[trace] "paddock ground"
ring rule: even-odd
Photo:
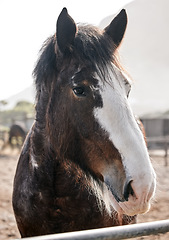
[[[14,149],[12,150],[7,148],[2,152],[0,154],[0,239],[3,240],[15,239],[20,237],[19,233],[17,229],[12,209],[11,203],[12,187],[14,175],[17,163],[18,155],[18,150]],[[149,213],[138,217],[138,222],[147,222],[160,220],[169,219],[169,156],[168,159],[168,166],[166,167],[164,163],[163,152],[158,151],[154,151],[150,153],[152,158],[153,165],[155,169],[157,174],[158,185],[157,187],[156,198]],[[169,240],[169,233],[161,235],[155,236],[151,236],[136,238],[134,239],[141,240],[147,239],[152,240]]]

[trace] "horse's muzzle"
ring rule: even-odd
[[[113,208],[119,213],[128,215],[129,216],[134,216],[134,215],[146,213],[150,208],[151,204],[151,199],[153,198],[155,191],[156,184],[155,175],[152,174],[152,176],[151,180],[148,184],[142,185],[140,181],[132,180],[131,178],[125,181],[121,186],[117,188],[117,182],[116,184],[116,188],[112,186],[114,185],[110,183],[110,178],[107,182],[105,178],[105,182],[109,190],[111,196],[110,196]]]

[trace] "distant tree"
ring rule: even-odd
[[[4,108],[2,107],[8,104],[9,103],[5,100],[1,100],[0,103],[0,110],[1,110]],[[2,109],[1,109],[1,108],[2,108]]]
[[[5,100],[1,100],[0,103],[1,106],[4,106],[8,104],[9,103]]]
[[[0,124],[6,126],[12,125],[11,124],[11,122],[12,120],[17,121],[25,121],[26,116],[33,117],[35,113],[34,110],[34,106],[31,102],[25,101],[19,101],[15,106],[13,109],[3,110],[1,108],[0,115]],[[1,101],[0,103],[0,108],[1,106]]]
[[[34,105],[31,103],[27,101],[18,101],[13,110],[16,111],[21,111],[28,112],[29,113],[34,111]]]
[[[169,110],[165,112],[164,115],[169,115]]]

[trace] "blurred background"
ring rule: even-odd
[[[159,178],[162,182],[159,183],[160,189],[160,201],[154,204],[154,207],[148,216],[139,221],[147,221],[169,218],[169,213],[168,209],[169,199],[168,175],[169,173],[168,158],[169,136],[169,40],[169,0],[106,0],[102,1],[94,0],[76,1],[78,0],[14,0],[0,0],[0,29],[1,33],[0,44],[0,79],[1,84],[0,91],[0,188],[1,192],[0,197],[0,235],[5,239],[11,239],[19,236],[13,215],[11,205],[12,183],[18,155],[13,149],[16,148],[20,150],[26,135],[34,120],[34,113],[35,93],[32,72],[38,57],[38,53],[44,41],[55,32],[57,18],[63,7],[67,7],[69,13],[77,23],[82,22],[93,24],[102,28],[108,25],[114,17],[122,8],[126,9],[128,16],[128,24],[125,37],[119,49],[119,53],[122,65],[127,71],[131,77],[133,84],[129,99],[134,112],[143,122],[146,133],[148,146],[150,153],[154,158],[157,166]],[[169,235],[165,237],[156,239],[169,239]],[[7,148],[10,145],[12,152]]]

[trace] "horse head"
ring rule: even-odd
[[[155,191],[155,174],[151,164],[143,135],[135,119],[130,107],[128,100],[128,96],[131,88],[131,84],[129,79],[119,65],[116,56],[116,52],[123,38],[127,24],[127,16],[125,10],[121,11],[103,31],[95,27],[83,24],[76,25],[74,21],[69,15],[65,7],[60,14],[57,22],[56,35],[49,39],[43,50],[43,52],[35,69],[37,93],[37,117],[46,134],[46,144],[50,146],[60,159],[68,159],[75,163],[83,170],[87,177],[93,179],[97,186],[95,192],[107,208],[109,213],[114,209],[119,213],[131,216],[148,211]]]

